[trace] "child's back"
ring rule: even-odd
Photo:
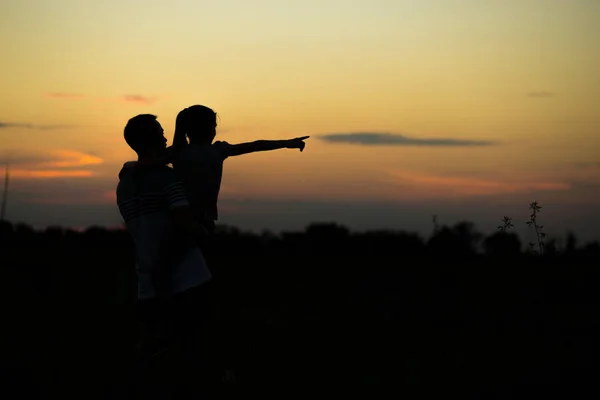
[[[206,221],[216,221],[218,218],[218,213],[217,202],[221,184],[223,169],[223,162],[228,156],[229,143],[218,141],[212,144],[201,144],[191,143],[184,146],[177,151],[173,159],[173,165],[176,172],[186,187],[186,191],[191,205],[199,219]]]

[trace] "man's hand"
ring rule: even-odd
[[[189,205],[176,207],[170,210],[173,219],[176,226],[184,232],[189,238],[193,240],[195,244],[200,245],[205,242],[210,233],[203,225],[197,222]]]
[[[286,148],[293,149],[297,148],[298,149],[302,152],[305,147],[305,142],[303,141],[307,139],[311,136],[302,136],[304,137],[300,137],[288,140],[287,143]]]

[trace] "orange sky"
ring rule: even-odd
[[[469,219],[470,202],[508,200],[507,211],[521,209],[525,198],[551,203],[558,214],[567,207],[594,205],[600,190],[600,112],[600,49],[595,38],[600,37],[600,2],[587,0],[549,2],[544,0],[430,1],[363,0],[352,2],[333,0],[290,2],[226,0],[209,5],[189,0],[157,1],[106,1],[102,2],[5,0],[0,7],[0,46],[3,50],[0,101],[0,161],[11,162],[14,192],[7,215],[37,224],[78,223],[79,219],[51,211],[58,204],[114,207],[113,193],[120,165],[134,156],[121,137],[125,121],[139,113],[156,113],[170,140],[177,111],[197,102],[214,108],[220,115],[219,139],[234,142],[311,135],[305,153],[285,150],[227,160],[222,198],[239,216],[245,212],[242,201],[387,202],[418,205],[431,200],[440,215],[449,201],[463,202],[464,218]],[[321,135],[367,133],[358,139],[327,141]],[[93,222],[93,208],[89,208],[85,223]],[[49,212],[33,211],[42,202]],[[110,219],[106,225],[119,220],[113,209]],[[443,140],[463,141],[449,147]],[[315,219],[329,217],[324,210]],[[266,228],[273,224],[261,217]],[[359,213],[373,212],[366,206]]]

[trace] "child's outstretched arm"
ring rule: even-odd
[[[311,136],[305,136],[287,140],[260,140],[252,142],[243,143],[230,145],[228,153],[229,156],[234,156],[256,152],[263,151],[268,151],[286,148],[291,149],[298,149],[302,152],[305,147],[305,142],[303,142]]]

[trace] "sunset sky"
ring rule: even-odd
[[[584,240],[600,239],[600,0],[254,0],[224,0],[218,1],[166,0],[3,0],[0,6],[0,161],[11,163],[12,178],[7,210],[8,220],[36,225],[113,226],[121,224],[114,194],[119,170],[124,162],[136,157],[123,140],[123,128],[128,119],[139,113],[155,113],[171,141],[176,112],[195,103],[215,108],[221,118],[217,137],[230,143],[311,135],[304,152],[285,150],[227,159],[220,205],[222,222],[248,229],[300,229],[312,221],[337,221],[355,229],[395,228],[430,233],[434,213],[443,225],[470,219],[484,232],[492,232],[505,214],[513,217],[520,232],[527,233],[528,202],[539,201],[548,235],[563,236],[571,228]]]

